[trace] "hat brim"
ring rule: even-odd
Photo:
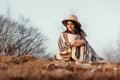
[[[76,23],[78,27],[82,27],[81,26],[80,22],[74,20],[66,19],[62,21],[62,23],[65,27],[67,25],[67,21],[71,21]]]

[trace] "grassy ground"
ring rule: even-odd
[[[113,64],[97,64],[91,65],[87,64],[77,65],[73,62],[67,63],[62,63],[51,60],[42,60],[33,56],[26,55],[26,56],[17,57],[9,56],[0,56],[0,80],[120,80],[120,63]]]

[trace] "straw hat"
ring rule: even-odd
[[[67,21],[71,21],[75,22],[77,26],[75,27],[81,27],[81,25],[79,21],[78,20],[77,16],[73,15],[69,15],[67,19],[62,20],[62,23],[65,27],[67,23]],[[85,32],[83,32],[85,31],[80,28],[81,29],[81,33],[85,38],[87,36]]]
[[[67,21],[72,21],[76,23],[80,28],[81,26],[81,25],[79,21],[78,20],[77,16],[73,15],[69,15],[67,19],[62,20],[62,24],[65,26],[66,26]]]

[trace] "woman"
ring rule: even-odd
[[[66,52],[64,51],[71,50],[71,52],[70,56],[77,64],[84,63],[95,63],[103,59],[99,57],[98,56],[89,44],[85,38],[86,37],[86,33],[81,29],[81,25],[76,16],[74,15],[70,15],[69,14],[68,19],[63,20],[62,23],[66,28],[66,30],[65,31],[61,33],[58,43],[59,49],[57,54],[56,55],[56,59],[65,60],[63,56],[63,54],[67,54],[63,52]]]

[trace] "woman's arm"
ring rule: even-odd
[[[76,43],[72,46],[76,47],[84,45],[86,43],[85,40],[81,39],[82,40],[76,40]]]

